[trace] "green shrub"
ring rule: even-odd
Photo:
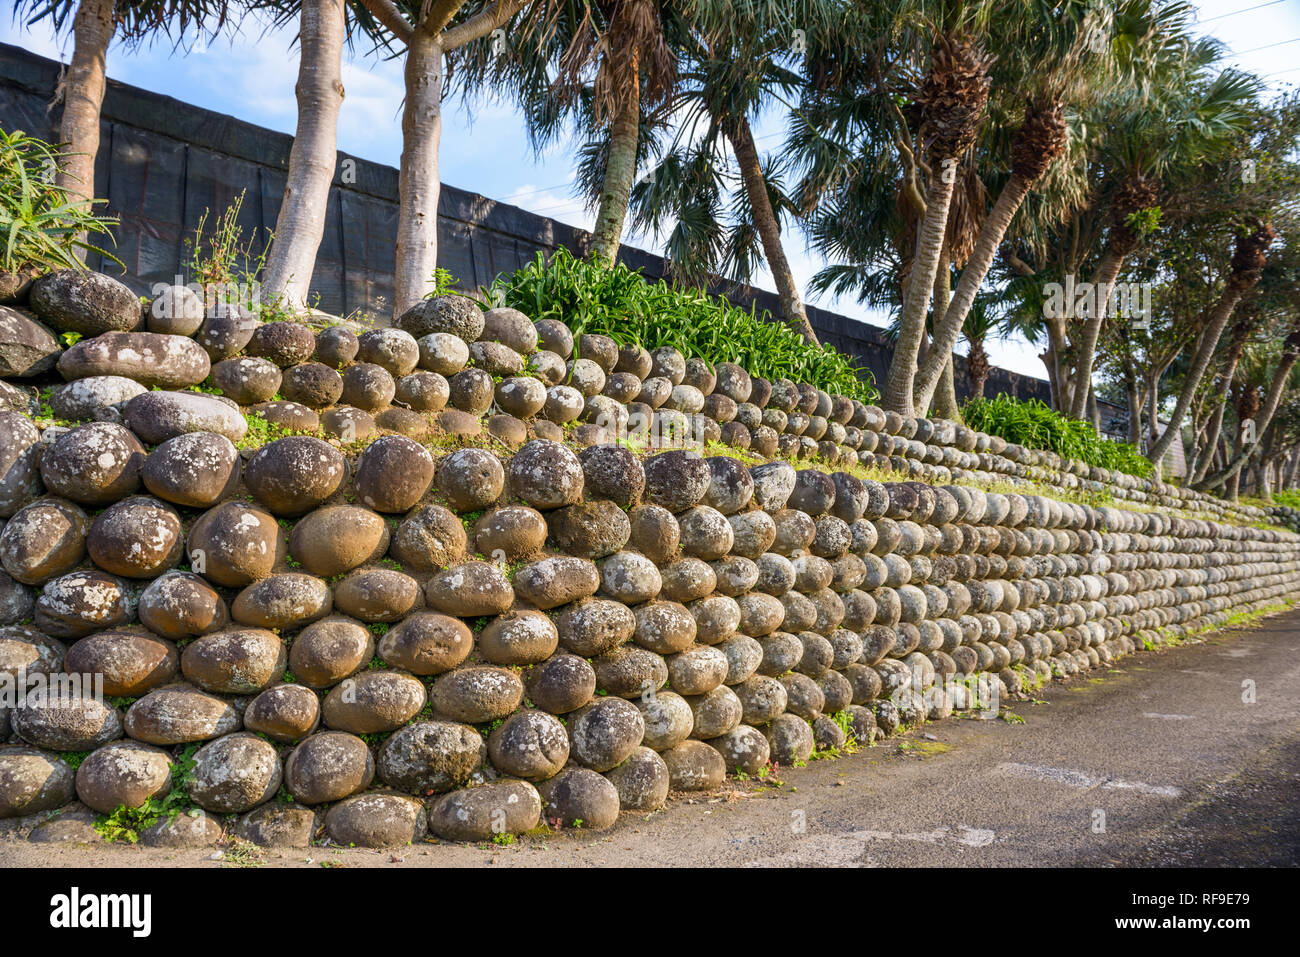
[[[535,320],[550,318],[564,322],[576,333],[602,333],[623,344],[637,343],[651,350],[668,345],[714,364],[731,360],[755,376],[808,382],[830,392],[869,402],[879,397],[868,372],[850,358],[829,347],[813,347],[785,323],[769,319],[766,312],[747,311],[698,289],[680,289],[661,281],[652,283],[622,263],[610,266],[580,260],[561,247],[547,262],[542,254],[512,274],[499,276],[487,292],[491,302],[519,309]]]
[[[1300,489],[1286,489],[1288,490],[1278,491],[1273,494],[1273,503],[1280,506],[1300,510]]]
[[[962,418],[972,428],[1001,437],[1012,443],[1032,448],[1049,450],[1069,459],[1078,459],[1092,466],[1119,471],[1147,478],[1153,473],[1152,464],[1131,444],[1111,440],[1099,434],[1090,423],[1065,417],[1038,400],[1021,401],[1004,395],[991,398],[977,397],[968,401],[962,408]]]
[[[117,220],[93,214],[90,206],[104,200],[96,200],[89,204],[54,184],[54,172],[66,154],[47,142],[18,130],[11,132],[0,130],[0,252],[0,271],[10,272],[31,269],[38,273],[64,268],[84,268],[80,257],[92,251],[121,264],[115,257],[86,240],[88,235],[111,235],[109,228]]]

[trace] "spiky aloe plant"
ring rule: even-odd
[[[55,183],[56,172],[68,155],[57,147],[19,130],[8,132],[0,130],[0,236],[4,240],[0,252],[0,272],[12,273],[25,272],[36,274],[60,268],[85,268],[81,260],[85,253],[94,252],[120,263],[115,257],[87,239],[92,235],[113,236],[109,228],[117,223],[115,218],[97,215],[90,211],[82,197],[74,197]]]

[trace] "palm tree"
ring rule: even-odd
[[[1147,455],[1152,462],[1159,463],[1181,431],[1182,422],[1203,376],[1210,366],[1215,351],[1236,305],[1258,280],[1264,265],[1269,247],[1277,235],[1271,224],[1257,222],[1251,231],[1238,237],[1223,292],[1210,314],[1187,373],[1174,410],[1164,431],[1149,449]],[[1157,425],[1152,422],[1153,433]]]
[[[972,397],[982,397],[991,368],[985,348],[985,343],[991,335],[1000,334],[1005,335],[1007,330],[1005,317],[999,313],[1000,304],[988,296],[977,296],[966,316],[963,324],[962,333],[968,344],[966,367]]]
[[[1221,360],[1208,392],[1209,417],[1191,478],[1193,483],[1202,481],[1208,473],[1218,449],[1229,393],[1238,373],[1238,367],[1247,349],[1257,350],[1262,343],[1286,338],[1294,317],[1296,292],[1300,287],[1300,251],[1290,239],[1294,227],[1289,216],[1283,222],[1283,241],[1272,253],[1259,280],[1238,309],[1226,352]]]
[[[989,61],[982,44],[991,4],[958,2],[934,5],[918,1],[891,5],[853,4],[844,28],[819,48],[808,47],[803,95],[793,117],[786,152],[800,166],[795,205],[808,219],[808,236],[832,263],[813,278],[813,292],[857,293],[859,300],[880,306],[900,302],[900,332],[883,403],[910,412],[915,362],[927,345],[926,322],[935,293],[945,299],[949,266],[966,262],[979,226],[974,213],[984,203],[984,187],[970,160],[989,94]]]
[[[1059,157],[1067,152],[1069,132],[1065,113],[1067,104],[1085,104],[1104,85],[1111,62],[1110,43],[1099,44],[1093,38],[1110,31],[1107,8],[1089,0],[1058,4],[1048,17],[1038,3],[1015,3],[992,20],[990,44],[998,53],[993,78],[996,94],[1008,89],[1023,97],[1018,128],[1006,142],[1016,114],[1000,117],[984,153],[991,163],[1009,161],[1009,174],[983,223],[952,298],[936,327],[933,346],[918,370],[914,384],[916,408],[928,408],[965,318],[992,266],[1005,234],[1030,191],[1041,181]],[[1074,192],[1078,188],[1077,181],[1066,188]]]
[[[1180,0],[1119,0],[1110,12],[1108,54],[1092,64],[1104,74],[1083,91],[1082,108],[1069,121],[1080,133],[1069,140],[1069,152],[1028,196],[1004,237],[998,275],[1014,275],[1023,310],[1045,311],[1039,323],[1046,347],[1042,355],[1057,410],[1082,417],[1090,404],[1092,366],[1103,326],[1103,314],[1076,315],[1076,303],[1067,299],[1064,309],[1048,309],[1043,283],[1063,285],[1086,273],[1097,283],[1112,285],[1127,257],[1159,222],[1173,190],[1157,191],[1162,162],[1171,170],[1187,169],[1193,160],[1178,168],[1179,147],[1194,143],[1198,131],[1211,140],[1223,133],[1214,109],[1197,112],[1219,50],[1214,43],[1190,39],[1194,8]]]
[[[1254,313],[1239,319],[1234,325],[1226,354],[1223,358],[1220,369],[1213,381],[1213,392],[1209,399],[1211,410],[1205,426],[1203,439],[1190,471],[1189,480],[1193,483],[1201,481],[1207,473],[1219,444],[1230,391],[1236,376],[1238,367],[1256,323],[1256,318]]]
[[[761,36],[781,24],[787,35],[808,7],[814,8],[829,0],[801,0],[787,4],[730,0],[539,0],[521,20],[507,57],[472,59],[464,75],[468,86],[491,85],[517,99],[534,146],[539,151],[563,135],[573,133],[581,140],[577,186],[596,212],[589,256],[612,263],[617,256],[639,168],[651,157],[654,133],[663,129],[681,79],[680,58],[692,51],[710,51],[747,36]]]
[[[786,64],[795,58],[785,31],[772,28],[750,32],[739,30],[712,44],[695,34],[684,36],[685,48],[678,51],[678,85],[674,96],[661,112],[675,123],[672,140],[657,162],[633,187],[631,202],[634,229],[658,231],[673,222],[664,250],[675,271],[698,281],[712,273],[738,281],[749,283],[758,264],[766,259],[776,284],[783,318],[811,344],[820,344],[811,326],[781,240],[781,215],[793,213],[793,204],[780,185],[780,165],[765,161],[759,152],[750,123],[771,100],[786,100],[797,89],[800,76]],[[729,217],[723,210],[723,190],[738,182]],[[814,13],[825,18],[828,12],[815,3]]]
[[[1219,162],[1238,144],[1250,120],[1260,83],[1255,78],[1231,69],[1214,74],[1221,51],[1216,41],[1202,40],[1189,45],[1186,54],[1158,66],[1167,81],[1153,97],[1136,103],[1128,95],[1113,99],[1108,122],[1115,135],[1105,137],[1099,204],[1108,211],[1106,237],[1093,282],[1098,302],[1084,323],[1079,342],[1070,415],[1081,419],[1086,412],[1095,348],[1107,315],[1108,296],[1125,261],[1159,225],[1163,182],[1177,178],[1178,169],[1194,169]],[[1216,345],[1220,327],[1210,348]]]
[[[64,102],[58,137],[66,155],[56,175],[56,186],[90,204],[94,194],[94,171],[100,136],[100,117],[106,85],[106,62],[108,47],[115,36],[136,45],[161,33],[175,33],[178,46],[191,27],[214,33],[225,24],[231,3],[226,0],[17,0],[16,15],[26,14],[27,27],[48,19],[57,33],[70,29],[73,39],[73,55],[66,73],[60,80],[58,96]]]
[[[975,22],[981,12],[962,7],[949,22],[934,24],[930,69],[915,93],[920,116],[919,133],[930,175],[900,318],[900,335],[882,391],[882,405],[903,415],[913,415],[913,382],[935,275],[940,266],[959,163],[976,140],[989,92],[989,60]]]
[[[1195,484],[1196,490],[1209,491],[1225,486],[1228,497],[1235,498],[1239,473],[1244,465],[1257,455],[1283,397],[1294,388],[1293,375],[1300,357],[1300,329],[1295,329],[1278,348],[1273,344],[1248,354],[1249,361],[1244,363],[1247,374],[1240,385],[1236,405],[1238,426],[1233,453],[1221,470]]]
[[[403,145],[399,168],[399,203],[395,269],[394,316],[398,316],[419,302],[432,287],[437,260],[437,209],[440,190],[438,155],[441,134],[445,57],[470,43],[503,28],[530,0],[353,0],[361,28],[383,48],[403,51],[405,96],[402,119]]]
[[[1248,347],[1242,361],[1236,408],[1239,423],[1233,452],[1222,469],[1196,482],[1193,487],[1203,492],[1226,486],[1230,494],[1234,491],[1238,475],[1244,465],[1260,452],[1266,434],[1278,409],[1286,396],[1294,390],[1297,384],[1294,380],[1300,360],[1300,321],[1295,320],[1293,315],[1289,332],[1281,343],[1274,342]],[[1249,419],[1254,427],[1248,431],[1242,425]]]

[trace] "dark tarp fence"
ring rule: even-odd
[[[171,98],[110,80],[103,106],[101,146],[96,165],[96,196],[108,199],[106,212],[121,219],[114,253],[127,268],[123,279],[142,293],[185,272],[187,244],[202,216],[208,212],[208,225],[243,193],[239,225],[254,242],[253,255],[276,222],[293,138]],[[311,282],[320,309],[343,317],[361,311],[383,316],[392,300],[398,176],[395,169],[341,153],[330,194],[325,233]],[[560,245],[581,253],[590,237],[585,232],[544,217],[444,184],[439,203],[439,265],[455,275],[461,288],[476,288]],[[58,109],[51,110],[61,64],[14,46],[0,44],[0,128],[21,129],[50,140],[57,139]],[[885,379],[892,350],[878,327],[812,306],[808,316],[821,341],[857,358],[881,382]],[[994,367],[986,391],[1051,402],[1047,381]],[[717,288],[739,304],[779,313],[778,296],[767,291],[729,286]],[[620,258],[653,280],[665,275],[664,259],[624,245]],[[958,355],[955,368],[959,396],[969,394],[964,359]],[[119,274],[115,263],[90,263]],[[1120,410],[1103,409],[1103,419]]]

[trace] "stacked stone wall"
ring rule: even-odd
[[[807,384],[751,378],[739,366],[627,345],[454,296],[426,300],[386,330],[257,320],[237,308],[210,308],[180,288],[144,305],[104,276],[53,273],[0,309],[0,623],[0,675],[27,694],[0,707],[0,813],[39,841],[70,832],[59,823],[115,816],[124,808],[183,808],[148,821],[147,842],[208,842],[229,834],[263,844],[393,845],[422,839],[483,840],[549,825],[608,828],[620,811],[661,807],[669,792],[716,789],[728,773],[759,775],[970,708],[990,709],[1033,684],[1103,666],[1121,656],[1280,606],[1300,588],[1300,535],[1267,525],[1263,511],[1015,446],[948,421],[901,417]]]

